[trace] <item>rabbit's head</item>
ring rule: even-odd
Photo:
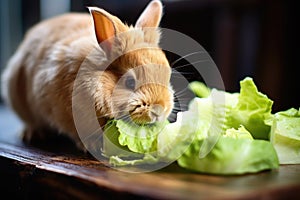
[[[104,51],[110,63],[107,69],[107,73],[103,73],[101,78],[102,86],[106,88],[103,95],[107,98],[106,103],[109,108],[104,114],[114,118],[120,118],[124,117],[140,124],[150,123],[166,120],[173,108],[173,91],[170,84],[171,70],[169,63],[164,53],[159,46],[160,35],[160,31],[158,27],[162,16],[162,6],[161,2],[157,0],[153,0],[146,8],[139,18],[134,26],[127,26],[118,18],[99,8],[90,8],[90,12],[93,18],[96,37],[100,46]],[[103,102],[99,102],[97,106],[101,111],[97,113],[102,113],[101,108]]]

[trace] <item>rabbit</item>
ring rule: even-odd
[[[49,134],[47,130],[53,130],[70,138],[80,150],[86,150],[80,139],[74,122],[73,113],[74,109],[78,108],[84,111],[84,105],[72,102],[72,97],[76,80],[86,97],[92,99],[95,112],[100,126],[104,126],[108,119],[123,117],[127,112],[130,119],[138,124],[146,124],[166,120],[172,111],[174,105],[173,90],[170,81],[172,70],[165,54],[159,46],[160,34],[159,25],[162,17],[163,7],[159,0],[152,0],[146,7],[134,25],[126,25],[117,17],[98,7],[89,7],[89,13],[69,13],[54,17],[41,22],[32,27],[26,34],[24,39],[8,63],[2,77],[2,95],[5,101],[17,114],[24,123],[23,141],[28,143],[36,138],[42,138]],[[78,76],[79,70],[89,72],[83,76]],[[88,56],[88,64],[83,65]],[[147,84],[150,82],[159,82],[159,83]],[[86,118],[87,123],[91,120]]]

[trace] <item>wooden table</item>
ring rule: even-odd
[[[277,170],[239,176],[217,176],[193,173],[180,168],[175,163],[165,168],[158,171],[146,173],[127,173],[112,169],[89,155],[78,152],[66,138],[56,138],[43,143],[39,143],[34,146],[28,146],[23,144],[19,138],[17,132],[11,133],[0,126],[0,174],[2,186],[0,187],[1,195],[7,195],[11,198],[26,199],[122,199],[126,198],[137,199],[232,199],[300,199],[300,165],[288,165],[282,166]],[[1,120],[5,120],[2,116]],[[15,129],[13,126],[11,130]]]

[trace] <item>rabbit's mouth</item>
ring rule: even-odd
[[[132,121],[138,124],[149,124],[157,122],[166,120],[167,116],[166,110],[168,110],[165,107],[159,104],[149,105],[144,103],[142,104],[141,104],[134,106],[134,108],[129,111],[129,114]]]

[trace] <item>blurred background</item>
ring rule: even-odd
[[[176,0],[162,0],[165,8],[161,26],[181,32],[191,37],[206,49],[220,70],[227,91],[234,92],[239,91],[239,81],[246,76],[251,76],[261,91],[274,101],[274,112],[292,107],[299,108],[300,104],[300,76],[297,69],[298,59],[298,31],[296,17],[296,1],[268,0]],[[0,70],[2,71],[10,57],[16,49],[28,28],[41,20],[63,13],[71,11],[88,13],[87,6],[97,6],[105,9],[129,24],[133,24],[150,0],[0,0],[1,9],[0,30]],[[193,75],[189,80],[198,80]],[[170,57],[170,62],[175,58]]]

